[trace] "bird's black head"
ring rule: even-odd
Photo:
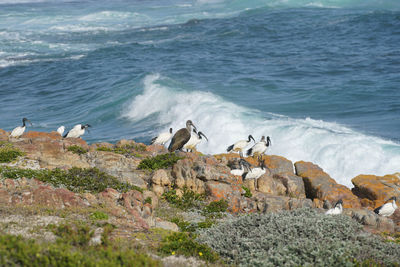
[[[272,144],[271,140],[269,136],[267,136],[267,146],[272,145]]]
[[[339,205],[339,204],[342,205],[343,205],[343,203],[342,199],[340,199],[336,202],[335,207]]]
[[[208,143],[208,139],[201,131],[197,133],[199,134],[198,135],[199,139],[203,139],[202,138],[201,136],[205,137],[205,138],[207,141]]]
[[[24,127],[27,121],[28,122],[30,123],[31,126],[33,124],[30,122],[31,121],[26,118],[24,118],[22,119],[23,125]]]
[[[251,165],[251,164],[246,161],[247,160],[241,159],[239,161],[239,165],[243,166],[247,171],[250,171]]]
[[[255,141],[252,135],[249,135],[248,137],[248,141],[249,143],[251,139],[252,140],[255,142]]]
[[[169,131],[172,135],[172,130],[174,129],[170,128]]]
[[[88,124],[84,124],[86,125],[81,125],[81,129],[86,129],[92,126]]]
[[[393,196],[395,197],[391,197],[389,200],[389,201],[394,200],[396,202],[397,201],[397,197]]]

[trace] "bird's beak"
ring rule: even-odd
[[[255,140],[250,134],[250,137],[253,141],[255,144]]]
[[[201,132],[198,133],[203,136],[207,141],[208,143],[208,138]]]

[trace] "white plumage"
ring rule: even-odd
[[[208,139],[201,131],[197,132],[196,129],[193,129],[193,133],[192,133],[190,138],[188,142],[185,144],[183,148],[187,149],[189,152],[189,150],[192,151],[197,148],[195,147],[202,141],[202,137],[203,135],[208,142]]]
[[[240,169],[233,169],[229,172],[233,175],[242,176],[246,171],[249,172],[251,171],[250,167],[251,165],[246,161],[242,159],[240,159],[239,163]]]
[[[252,156],[256,154],[261,155],[263,155],[267,149],[270,145],[271,143],[270,138],[268,135],[266,140],[265,137],[263,135],[260,141],[261,142],[256,143],[253,147],[248,150],[247,151],[247,156]]]
[[[78,124],[74,126],[73,129],[72,129],[63,136],[66,138],[78,138],[84,134],[86,129],[91,126],[87,124],[85,125]]]
[[[13,129],[10,136],[16,138],[20,137],[24,132],[26,128],[26,122],[28,122],[32,125],[30,121],[28,119],[24,118],[23,119],[23,125],[21,126],[19,126]]]
[[[262,175],[266,173],[266,167],[262,158],[259,158],[259,165],[261,166],[253,168],[245,175],[244,179],[257,179],[262,176]]]
[[[172,137],[173,136],[172,131],[172,127],[171,129],[170,127],[169,132],[164,132],[160,134],[156,137],[152,139],[151,144],[158,144],[163,145],[169,141]]]
[[[65,126],[60,126],[57,130],[58,133],[62,136],[65,130]]]
[[[342,204],[343,204],[342,200],[340,200],[335,204],[334,208],[329,209],[325,214],[332,215],[337,215],[342,213],[343,209]]]
[[[238,141],[232,145],[227,148],[227,152],[233,151],[238,152],[239,152],[240,156],[242,156],[243,149],[244,149],[250,144],[251,140],[251,139],[255,142],[254,138],[250,135],[248,136],[248,140],[242,140]]]
[[[392,197],[392,198],[388,199],[393,201],[386,203],[383,205],[375,209],[374,212],[378,214],[379,215],[387,217],[392,215],[395,211],[397,208],[396,201],[396,197]]]

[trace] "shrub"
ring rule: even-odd
[[[142,152],[146,151],[146,146],[141,144],[127,144],[127,145],[110,148],[108,147],[99,147],[98,146],[97,151],[102,151],[111,152],[124,155],[124,156],[129,157],[133,157],[131,156],[138,157],[142,157],[142,155],[138,154],[137,151]]]
[[[170,255],[179,254],[187,256],[193,256],[210,262],[214,262],[219,259],[218,255],[214,252],[206,245],[198,243],[194,239],[195,236],[184,233],[173,233],[162,240],[159,250],[162,254],[166,255]]]
[[[49,225],[48,227],[58,238],[59,236],[58,242],[60,243],[67,244],[73,246],[83,247],[88,245],[90,240],[93,236],[93,232],[87,224],[83,223],[77,223],[70,224],[62,224],[57,226],[53,225]]]
[[[90,215],[90,219],[95,220],[107,220],[109,218],[108,214],[105,213],[100,211],[96,211],[94,212]]]
[[[87,153],[87,150],[80,146],[76,145],[71,145],[73,146],[70,146],[66,149],[69,151],[75,154],[81,155]]]
[[[174,189],[164,193],[163,198],[168,202],[176,207],[181,209],[184,210],[188,210],[192,208],[197,208],[201,206],[201,200],[205,199],[203,194],[198,194],[190,190],[185,187],[183,190],[183,194],[182,197],[177,196],[176,194],[176,190]]]
[[[151,197],[147,197],[144,201],[145,204],[149,203],[147,204],[152,204],[152,198]]]
[[[4,178],[16,179],[24,177],[29,179],[34,178],[46,183],[51,184],[56,187],[65,187],[74,192],[91,192],[96,193],[104,191],[107,188],[113,188],[119,191],[125,192],[133,189],[138,191],[143,192],[142,188],[118,181],[118,179],[101,171],[96,168],[85,169],[79,168],[73,168],[66,171],[61,169],[47,170],[40,170],[22,169],[6,167],[0,167],[0,175]]]
[[[197,241],[208,245],[221,255],[227,258],[230,263],[242,266],[350,266],[355,262],[363,263],[367,261],[390,265],[399,264],[400,254],[400,245],[393,243],[383,242],[381,238],[364,232],[361,225],[344,215],[332,216],[327,216],[310,209],[302,209],[293,211],[285,211],[277,213],[259,214],[253,214],[239,217],[207,229],[201,230]]]
[[[145,159],[144,159],[139,163],[138,168],[138,169],[149,170],[165,169],[170,167],[174,165],[178,160],[182,159],[182,157],[180,157],[173,153],[169,153],[167,154],[157,155],[157,156]]]
[[[24,153],[20,151],[20,150],[13,147],[11,143],[5,142],[0,142],[0,163],[8,163],[13,161],[19,157],[24,155]]]
[[[38,243],[33,240],[26,240],[19,236],[7,235],[0,235],[0,266],[145,266],[152,267],[161,266],[161,263],[152,259],[148,256],[143,254],[138,254],[132,250],[120,248],[116,242],[115,248],[99,246],[93,247],[80,247],[76,248],[58,241],[56,244]]]
[[[248,198],[251,198],[252,197],[252,193],[251,193],[250,189],[244,186],[242,186],[242,188],[245,192],[244,196]]]
[[[208,205],[204,207],[203,211],[205,214],[214,213],[224,212],[226,211],[228,207],[228,203],[225,199],[221,199],[221,200],[212,202]]]

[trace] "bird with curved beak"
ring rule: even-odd
[[[184,146],[183,148],[187,149],[188,152],[193,152],[193,150],[196,150],[196,146],[202,141],[202,137],[204,137],[207,141],[208,143],[208,139],[200,130],[198,133],[196,129],[193,129],[193,133],[195,134],[192,134],[189,140]]]
[[[240,157],[243,157],[243,149],[245,149],[250,143],[252,139],[255,143],[254,137],[253,139],[252,135],[249,135],[248,138],[248,140],[242,140],[238,141],[227,148],[227,152],[233,151],[238,152],[239,152]]]
[[[156,144],[163,145],[171,139],[172,135],[172,127],[171,129],[170,127],[169,132],[164,132],[160,134],[152,139],[151,144]]]
[[[246,154],[247,156],[262,155],[264,154],[269,146],[273,144],[272,143],[269,136],[265,139],[265,136],[262,136],[260,142],[256,143],[252,148],[248,149]]]
[[[340,200],[336,202],[334,208],[329,209],[325,214],[330,215],[337,215],[342,213],[343,211],[343,206],[342,208],[343,202],[341,198]]]
[[[397,199],[396,197],[391,197],[388,201],[388,202],[377,208],[373,211],[377,214],[386,217],[390,216],[394,213],[397,208],[397,207],[396,203]],[[392,202],[389,202],[390,201]]]
[[[173,152],[177,150],[182,150],[183,146],[190,140],[191,134],[191,132],[192,126],[195,130],[196,128],[192,121],[191,120],[187,120],[186,123],[186,128],[182,128],[175,133],[168,148],[169,153],[170,152]]]
[[[262,176],[262,175],[266,173],[266,169],[268,169],[270,173],[270,171],[268,167],[266,167],[263,159],[261,158],[263,157],[259,157],[258,159],[259,163],[259,167],[256,167],[249,170],[251,171],[247,173],[243,178],[243,180],[246,179],[257,179]]]
[[[26,122],[29,122],[31,126],[32,124],[27,118],[23,118],[22,120],[23,124],[22,126],[19,126],[13,129],[10,136],[14,138],[19,138],[24,132],[26,128]]]
[[[233,169],[229,172],[234,175],[241,176],[245,173],[247,172],[251,172],[251,164],[246,161],[247,160],[241,159],[240,158],[239,163],[240,169]]]
[[[92,126],[88,124],[83,125],[79,124],[76,125],[72,128],[74,129],[72,129],[64,135],[64,138],[78,138],[84,134],[85,133],[85,129],[87,129]]]

